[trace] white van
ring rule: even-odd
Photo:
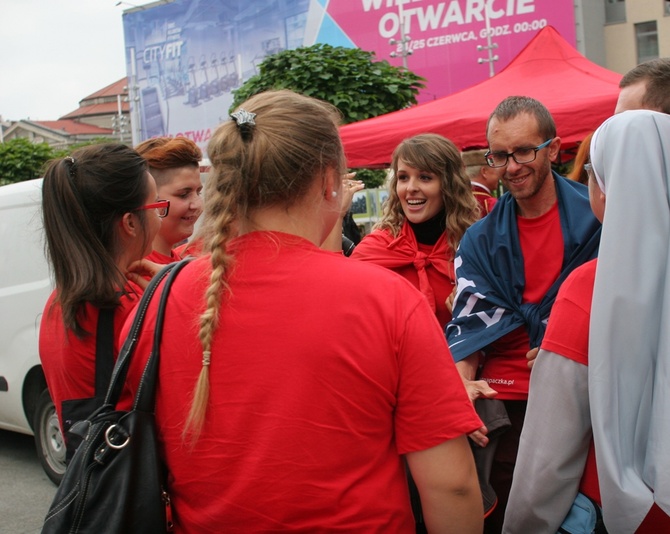
[[[65,450],[55,410],[48,392],[38,353],[39,326],[43,309],[52,289],[48,266],[45,257],[41,215],[41,179],[0,186],[0,304],[0,428],[34,435],[40,461],[50,479],[58,484],[65,469]]]

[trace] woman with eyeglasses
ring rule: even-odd
[[[41,322],[39,345],[40,357],[48,386],[64,436],[72,423],[89,415],[102,401],[96,398],[96,353],[101,354],[100,363],[105,365],[98,375],[101,379],[109,372],[119,351],[118,335],[126,317],[138,301],[143,289],[126,278],[131,264],[148,255],[161,225],[160,215],[166,212],[168,203],[159,200],[155,181],[147,170],[146,162],[136,151],[121,144],[102,144],[81,148],[67,157],[51,161],[46,169],[42,187],[42,212],[48,258],[55,283],[55,289],[46,303]]]
[[[175,246],[186,241],[193,234],[196,223],[202,212],[203,204],[201,193],[203,188],[200,176],[200,162],[203,153],[194,142],[184,137],[161,137],[143,141],[136,148],[137,152],[147,161],[149,170],[156,182],[159,198],[169,201],[169,211],[165,212],[161,227],[152,244],[152,251],[146,259],[161,265],[170,263],[179,259],[179,255],[175,251]]]

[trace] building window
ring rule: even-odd
[[[665,16],[670,16],[670,0],[664,0],[664,12]]]
[[[286,33],[287,47],[290,49],[297,48],[303,46],[305,32],[307,19],[307,11],[293,16],[287,17],[285,20]]]
[[[657,24],[656,21],[653,21],[635,24],[635,29],[637,52],[637,60],[638,64],[651,59],[655,59],[659,57],[659,50]]]
[[[605,0],[605,9],[606,23],[617,23],[626,22],[626,9],[625,0]]]

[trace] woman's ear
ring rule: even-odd
[[[325,191],[324,195],[328,201],[336,198],[339,194],[342,188],[341,177],[334,168],[330,168],[325,171],[324,180]]]
[[[130,237],[136,237],[138,234],[139,225],[139,221],[135,213],[128,212],[123,215],[119,223],[120,228],[122,235]]]

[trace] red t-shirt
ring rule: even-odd
[[[62,316],[62,310],[59,303],[53,304],[57,291],[53,291],[43,310],[39,334],[39,354],[49,390],[62,428],[61,403],[66,400],[89,398],[95,396],[95,376],[96,334],[99,309],[88,303],[79,315],[81,326],[91,334],[79,339],[71,330],[66,330]],[[142,290],[136,285],[129,283],[127,287],[128,295],[121,297],[120,302],[114,313],[114,338],[115,342],[113,353],[116,359],[121,343],[118,338],[127,317],[139,300]]]
[[[551,318],[541,346],[543,349],[565,357],[583,365],[588,365],[589,324],[597,260],[591,260],[574,270],[562,284],[551,312]],[[591,441],[584,473],[580,486],[580,491],[600,503],[601,499],[598,482],[593,441]]]
[[[202,254],[203,240],[202,238],[196,238],[174,248],[173,252],[177,257],[179,259],[185,258],[187,256],[198,256]]]
[[[523,302],[539,303],[560,274],[563,262],[564,244],[557,202],[553,207],[544,215],[532,219],[517,217],[518,232],[524,261],[525,286],[523,296]],[[493,343],[487,348],[481,378],[489,382],[492,388],[499,392],[496,398],[502,400],[527,400],[531,370],[527,366],[526,354],[531,348],[528,333],[525,326],[521,326]]]
[[[565,357],[583,365],[588,365],[589,327],[597,260],[591,260],[573,271],[561,286],[551,313],[551,318],[542,343],[543,349]],[[580,486],[580,491],[600,503],[601,501],[593,440],[591,440],[583,477]],[[655,503],[636,532],[638,534],[652,534],[670,531],[670,518]]]
[[[167,256],[155,250],[151,250],[153,251],[144,258],[160,265],[166,265],[174,262],[179,261],[180,258],[173,249],[170,256]]]
[[[450,354],[441,329],[423,296],[407,282],[386,269],[321,250],[302,238],[271,232],[254,232],[235,239],[229,248],[236,260],[229,279],[230,291],[223,304],[211,351],[210,392],[204,428],[195,445],[183,439],[182,433],[203,358],[197,328],[211,271],[209,255],[192,261],[177,277],[167,304],[161,349],[156,414],[161,449],[169,470],[169,485],[177,531],[198,533],[215,532],[415,532],[401,454],[430,448],[480,427]],[[132,398],[150,348],[156,301],[152,302],[145,321],[149,328],[140,336],[123,404]]]

